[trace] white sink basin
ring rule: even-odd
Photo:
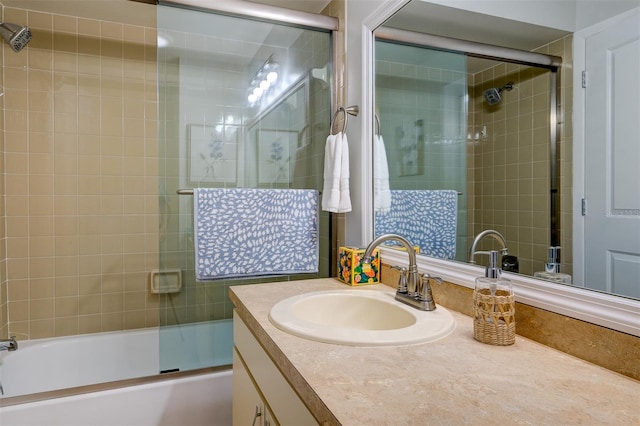
[[[323,342],[355,346],[370,346],[403,345],[429,342],[445,337],[455,329],[455,321],[449,311],[440,306],[434,311],[422,311],[394,300],[394,293],[385,291],[354,289],[312,292],[303,294],[285,299],[277,303],[270,311],[269,319],[279,329],[300,337]]]

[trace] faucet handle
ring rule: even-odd
[[[399,293],[403,293],[403,294],[408,292],[408,271],[406,267],[400,266],[392,266],[392,269],[395,269],[400,271],[400,276],[398,281],[397,292]]]
[[[421,276],[423,282],[426,282],[433,281],[439,284],[441,284],[443,283],[443,279],[440,277],[431,276],[429,273],[423,273]]]
[[[427,273],[421,274],[421,279],[420,281],[421,287],[419,290],[419,300],[426,302],[432,305],[432,310],[435,309],[435,303],[433,298],[432,293],[430,282],[433,281],[441,285],[443,282],[442,278],[438,277],[434,277]]]

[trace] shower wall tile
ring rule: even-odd
[[[473,146],[474,163],[469,169],[469,186],[477,214],[469,224],[469,235],[473,236],[485,229],[495,229],[504,233],[512,253],[519,257],[520,272],[528,274],[544,269],[549,243],[549,202],[548,198],[549,154],[548,140],[549,128],[549,78],[546,71],[534,68],[502,63],[474,75],[471,81],[472,104],[469,124],[476,129],[486,125],[488,137]],[[572,244],[571,207],[571,132],[566,123],[561,123],[558,144],[560,152],[560,209],[561,244],[569,256]],[[568,36],[535,50],[563,57],[563,69],[571,69],[572,55],[572,37]],[[482,92],[491,87],[499,87],[512,80],[517,86],[510,92],[506,92],[501,103],[493,108],[486,108]],[[559,92],[562,99],[571,99],[571,72],[562,72]],[[570,116],[572,111],[570,102],[566,101],[562,105],[562,116]],[[563,272],[572,273],[572,263],[565,261],[571,257],[565,255],[562,266]]]
[[[1,70],[5,87],[4,95],[0,99],[9,127],[0,121],[0,152],[7,167],[0,176],[5,193],[0,199],[2,213],[0,271],[0,337],[15,333],[21,339],[157,326],[158,298],[147,293],[147,272],[157,267],[158,235],[157,204],[157,118],[155,28],[4,7],[4,19],[29,24],[34,37],[25,50],[17,54],[5,48]]]
[[[158,118],[156,29],[4,7],[5,17],[17,22],[28,22],[35,38],[20,56],[6,52],[2,72],[11,74],[4,99],[9,128],[2,128],[2,154],[15,153],[13,167],[5,176],[5,198],[10,207],[6,220],[11,234],[7,246],[11,251],[0,258],[3,266],[9,264],[10,280],[3,267],[0,293],[0,333],[14,332],[22,339],[103,331],[159,325],[159,299],[147,292],[147,271],[158,267],[160,247],[158,230],[161,225],[174,226],[186,217],[171,216],[166,224],[159,223],[158,184],[159,159],[157,122]],[[185,304],[176,310],[179,319],[226,318],[232,313],[229,303],[208,303],[223,298],[229,284],[196,287],[191,281],[187,290],[175,300]],[[191,244],[178,234],[169,232],[164,237],[167,245],[183,249]],[[333,0],[331,16],[344,16],[344,0]],[[187,257],[178,262],[167,262],[168,266],[191,268],[194,259]],[[304,42],[314,47],[313,39]],[[306,44],[302,50],[313,52]],[[197,309],[185,308],[196,304]]]
[[[456,165],[463,164],[473,159],[467,152],[469,148],[466,139],[466,132],[462,131],[447,121],[446,117],[461,117],[461,112],[456,105],[449,105],[441,89],[443,83],[458,87],[459,92],[463,92],[465,88],[464,83],[468,77],[464,72],[447,70],[430,66],[416,66],[381,60],[376,60],[377,83],[376,96],[381,122],[380,129],[387,146],[401,142],[405,131],[413,132],[417,128],[416,138],[421,138],[423,142],[419,147],[419,169],[408,174],[401,170],[402,159],[398,150],[392,150],[387,153],[393,180],[392,186],[397,189],[423,189],[459,187],[459,191],[466,193],[466,171],[460,172]],[[465,196],[459,199],[457,258],[461,259],[465,257],[464,253],[468,203]],[[459,61],[460,70],[465,64]]]

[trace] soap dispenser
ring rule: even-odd
[[[570,275],[560,272],[560,263],[559,261],[560,247],[549,247],[548,252],[548,258],[545,264],[545,271],[534,272],[534,277],[545,280],[558,283],[571,285],[572,279]]]
[[[515,300],[511,281],[502,277],[502,272],[498,266],[498,251],[490,251],[489,266],[485,269],[485,277],[478,277],[475,281],[475,288],[473,297],[474,305],[474,338],[483,343],[505,346],[515,343]]]

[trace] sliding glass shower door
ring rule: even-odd
[[[561,160],[561,147],[558,143],[556,115],[558,74],[554,67],[521,63],[512,58],[499,59],[495,52],[490,59],[477,53],[446,50],[445,39],[437,39],[438,47],[429,47],[435,40],[427,36],[424,46],[393,41],[393,32],[385,29],[387,39],[375,41],[375,101],[380,125],[378,131],[383,137],[388,161],[389,186],[392,193],[425,192],[436,189],[458,191],[455,260],[467,262],[473,237],[488,229],[496,230],[506,237],[510,258],[504,265],[511,272],[531,275],[544,269],[549,246],[556,246],[560,240],[571,242],[570,227],[562,226],[560,180],[569,173]],[[426,229],[441,229],[435,220],[425,220],[408,230],[396,226],[395,233],[415,231],[423,235]],[[376,220],[386,225],[399,223],[385,220],[384,212],[376,212]],[[569,254],[563,258],[563,272],[570,272],[571,262]],[[485,240],[478,249],[484,251],[499,249]],[[479,264],[488,265],[488,256],[479,256],[475,261]],[[399,202],[395,211],[413,211]],[[439,252],[423,250],[423,254],[440,258]],[[485,45],[486,52],[493,48]],[[376,221],[376,234],[380,232]]]
[[[288,188],[321,189],[324,142],[329,131],[331,112],[330,81],[331,33],[297,28],[254,20],[158,5],[159,152],[160,198],[160,268],[151,281],[161,296],[160,317],[160,361],[163,372],[231,364],[232,344],[231,327],[232,305],[227,296],[229,286],[267,281],[263,278],[197,282],[194,271],[193,200],[190,190],[196,187],[246,188]],[[320,219],[320,261],[319,274],[271,278],[275,280],[326,277],[330,272],[329,218],[323,213]]]
[[[466,257],[467,165],[467,146],[468,108],[466,56],[463,54],[375,40],[375,105],[379,125],[376,131],[383,138],[387,156],[389,186],[392,191],[418,191],[425,194],[430,190],[454,190],[458,192],[457,203],[457,233],[455,229],[455,259],[462,260]],[[385,212],[376,212],[376,235],[393,230],[385,221]],[[420,239],[410,233],[404,236],[417,245]],[[435,252],[426,254],[439,257],[448,257]],[[419,228],[418,234],[423,234],[427,224]],[[414,201],[416,205],[420,205],[420,199]]]

